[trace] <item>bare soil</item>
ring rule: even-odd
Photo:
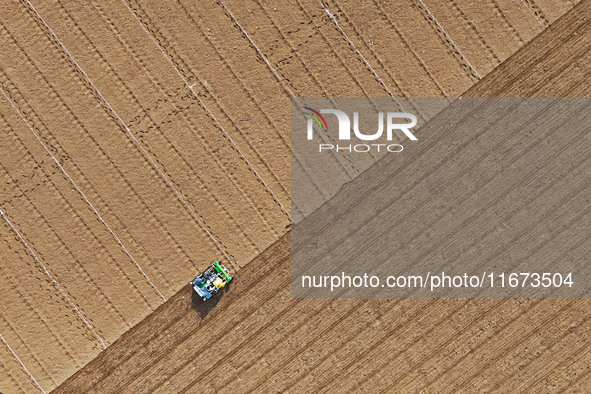
[[[147,336],[119,341],[97,360],[116,357],[102,368],[83,369],[68,385],[87,375],[89,381],[80,384],[114,389],[159,387],[167,392],[196,384],[217,361],[228,373],[229,387],[276,389],[300,382],[299,389],[321,384],[312,367],[322,366],[337,374],[331,350],[344,347],[363,354],[365,342],[350,337],[366,323],[378,330],[381,312],[394,311],[415,321],[413,313],[425,307],[427,312],[399,338],[410,345],[440,321],[452,335],[451,314],[464,301],[301,301],[289,299],[286,237],[254,262],[211,312],[188,309],[186,283],[218,257],[234,270],[239,270],[282,236],[289,226],[290,198],[289,101],[292,96],[382,96],[386,95],[453,96],[465,91],[574,5],[564,0],[525,1],[495,0],[480,9],[463,0],[444,7],[432,1],[409,1],[395,6],[378,2],[358,3],[342,0],[324,3],[338,22],[337,26],[317,0],[271,3],[255,0],[217,2],[155,1],[116,1],[85,3],[57,0],[16,1],[3,2],[0,29],[0,120],[5,137],[0,140],[0,208],[4,214],[0,222],[0,280],[3,296],[0,302],[0,392],[52,390],[135,326],[125,338],[133,338],[143,329]],[[501,65],[467,94],[492,95],[581,95],[588,85],[588,36],[580,19],[588,16],[587,2],[507,63]],[[530,301],[485,302],[471,300],[467,320],[457,315],[467,328],[494,320],[493,310],[529,311]],[[212,363],[192,358],[203,348],[223,337],[223,347]],[[246,291],[264,269],[274,273],[254,291]],[[569,308],[587,305],[544,302],[567,317]],[[106,373],[126,359],[111,378],[99,383],[93,373]],[[568,370],[572,376],[587,365],[584,353]],[[574,381],[559,374],[554,377],[558,385]],[[142,320],[164,303],[148,322]],[[536,319],[544,309],[527,312]],[[354,169],[360,164],[347,157]],[[233,299],[244,292],[242,302]],[[356,312],[362,318],[349,321]]]
[[[584,392],[589,385],[591,364],[589,348],[591,307],[588,300],[493,299],[489,300],[464,299],[336,300],[291,298],[289,292],[290,235],[288,233],[241,270],[234,285],[215,303],[191,302],[191,289],[186,287],[60,387],[56,392],[139,392],[201,392],[293,391],[446,392],[467,391],[528,392]],[[589,63],[591,3],[585,0],[467,93],[471,96],[588,96],[588,66],[582,73],[554,71]],[[588,227],[588,214],[572,225],[562,227],[546,247],[547,258],[555,258],[553,250],[560,249],[561,236],[577,229],[577,224]],[[376,166],[347,186],[349,195],[381,175]],[[589,256],[589,245],[583,241],[569,251],[569,255]],[[547,204],[558,204],[563,193],[550,193],[545,200]],[[588,164],[588,152],[577,159]],[[581,184],[566,180],[572,190]],[[467,239],[461,244],[469,248],[473,240]]]

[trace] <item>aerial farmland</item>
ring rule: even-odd
[[[69,0],[5,0],[0,6],[0,153],[0,290],[0,392],[200,392],[204,386],[207,392],[432,392],[479,391],[584,392],[589,386],[589,339],[591,307],[587,300],[514,298],[510,299],[361,299],[293,298],[290,293],[291,226],[305,209],[292,202],[292,153],[291,102],[300,97],[588,97],[591,1],[544,0],[438,1],[263,0],[173,1],[119,0],[80,2]],[[333,179],[334,192],[322,200],[338,201],[344,190],[365,190],[358,181],[384,173],[344,152],[342,173]],[[203,301],[188,283],[219,259],[234,277],[218,298]],[[573,229],[589,229],[588,214],[564,224],[564,237]],[[568,252],[580,257],[591,255],[588,242],[579,242]],[[307,171],[311,185],[323,182],[321,172]],[[582,183],[588,171],[587,156],[580,155]],[[400,219],[401,231],[423,224]],[[331,203],[315,209],[339,216]],[[581,214],[587,207],[583,193],[577,197]],[[465,237],[466,249],[476,241]]]

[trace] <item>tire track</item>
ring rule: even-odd
[[[179,161],[184,164],[198,181],[201,189],[206,191],[209,198],[213,200],[214,204],[235,226],[241,230],[245,239],[255,251],[260,251],[252,239],[236,221],[235,217],[224,207],[212,192],[205,184],[195,169],[188,161],[179,148],[164,133],[160,132],[160,134],[173,153],[178,157]],[[63,11],[76,27],[80,35],[84,37],[88,43],[88,48],[93,48],[102,63],[115,78],[121,88],[130,99],[145,115],[152,125],[156,126],[156,123],[140,102],[138,98],[103,56],[83,30],[79,26],[77,22],[69,12],[62,6],[59,0],[58,1]],[[167,168],[150,147],[143,140],[140,134],[137,138],[146,149],[185,198],[190,202],[190,200],[182,190],[179,184],[174,181]],[[274,235],[278,236],[269,225],[268,221],[264,218],[264,214],[259,207],[255,205],[250,197],[244,193],[244,191],[236,185],[250,204],[259,214],[263,219],[268,228]],[[180,245],[176,245],[179,249],[183,249],[186,258],[190,260],[189,256]],[[230,179],[235,180],[229,173]],[[203,221],[207,226],[207,223],[203,217]],[[187,119],[184,113],[182,118]],[[194,203],[190,205],[195,209]],[[153,80],[150,74],[149,79]],[[157,86],[162,87],[158,82]],[[123,41],[118,37],[121,43]],[[99,6],[98,3],[95,7]]]
[[[509,20],[499,5],[497,0],[490,0],[495,11],[501,18],[506,27],[512,34],[517,40],[519,45],[518,48],[523,46],[526,43],[513,25]]]
[[[301,104],[293,91],[295,90],[300,96],[302,95],[294,85],[280,70],[278,71],[280,61],[275,63],[275,68],[271,63],[259,47],[255,44],[253,40],[223,2],[219,0],[224,10],[230,17],[235,25],[240,29],[242,33],[249,41],[252,46],[263,60],[283,87],[286,93],[302,108]],[[279,34],[284,42],[288,44],[294,57],[297,57],[301,64],[307,72],[310,77],[314,80],[315,86],[318,86],[324,92],[323,96],[328,96],[326,89],[309,69],[305,63],[298,54],[298,51],[287,38],[259,0],[255,0],[257,5],[263,12],[266,18],[270,21],[274,28]],[[350,160],[337,152],[332,156],[343,165],[345,171],[349,177],[357,173]],[[303,166],[298,158],[292,153],[295,164],[299,165],[303,172],[310,180],[314,188],[319,194],[324,195],[314,179]],[[329,135],[318,129],[323,138],[331,142],[334,142]],[[342,163],[343,159],[347,163]]]
[[[178,198],[187,208],[206,233],[210,236],[216,245],[232,265],[237,268],[233,260],[229,256],[225,248],[219,239],[213,236],[208,227],[204,225],[200,217],[188,204],[181,193],[176,189],[174,185],[160,168],[149,154],[131,132],[127,126],[96,87],[92,81],[72,56],[59,39],[37,12],[29,0],[25,0],[36,17],[32,19],[45,26],[48,34],[52,35],[56,42],[67,55],[78,70],[77,73],[83,75],[88,85],[90,85],[103,102],[112,112],[111,117],[115,116],[121,125],[137,146],[138,149],[145,155],[146,159],[162,177],[163,181],[167,183],[173,190]],[[48,37],[50,43],[52,39]]]
[[[459,17],[474,35],[484,50],[488,55],[489,59],[493,65],[493,68],[497,66],[502,62],[499,57],[491,46],[487,43],[485,39],[474,23],[470,20],[459,6],[455,0],[449,0],[451,5],[456,12]]]
[[[212,155],[212,157],[221,170],[225,172],[234,186],[243,196],[249,203],[252,208],[258,213],[269,232],[278,237],[279,235],[274,227],[270,226],[269,222],[263,209],[248,194],[240,184],[237,178],[222,164],[217,155]],[[108,20],[106,22],[114,33],[120,43],[134,59],[144,70],[150,81],[157,86],[164,95],[167,95],[161,83],[153,75],[145,63],[141,60],[130,46],[125,42],[117,28],[112,21]],[[184,111],[181,111],[174,102],[175,110],[186,122],[192,126],[191,131],[195,137],[199,138],[204,146],[209,149],[207,141],[204,136],[196,132],[197,128]],[[216,199],[218,207],[236,222],[236,218]],[[98,12],[103,20],[107,17],[98,4],[92,4]],[[183,159],[192,171],[195,176],[199,177],[198,173],[183,157]],[[251,244],[255,251],[260,251],[251,238],[248,242]],[[238,226],[244,233],[243,235],[248,238],[248,234],[243,230],[242,226]],[[211,193],[215,199],[215,194]]]
[[[208,195],[213,199],[216,205],[241,231],[247,241],[255,251],[260,252],[260,250],[252,239],[243,229],[243,227],[236,223],[236,219],[224,206],[216,197],[214,193],[207,187],[196,171],[182,154],[179,148],[168,139],[164,133],[160,133],[170,145],[172,149],[186,166],[191,169],[192,173],[199,181],[202,188],[207,191]],[[223,165],[219,164],[221,169],[226,172],[236,188],[242,193],[245,198],[262,219],[268,230],[277,237],[279,234],[270,225],[263,211],[244,190],[238,183],[236,178]],[[192,127],[191,131],[203,141],[205,141],[204,137],[195,133],[196,128],[193,122],[189,120],[186,114],[176,107],[175,108],[181,115]],[[155,80],[146,66],[136,59],[139,64],[143,66],[151,81],[157,85],[164,93],[162,85]],[[134,95],[136,103],[148,117],[153,125],[157,125],[145,110]],[[164,172],[168,174],[164,165],[150,149],[146,146],[147,150],[155,157],[157,162],[162,166]],[[134,54],[121,38],[117,36],[121,43],[128,51],[135,59]],[[214,156],[214,162],[219,163],[216,156]],[[180,186],[176,182],[172,182],[181,190]],[[133,95],[133,93],[129,88],[129,93]],[[93,6],[99,7],[98,3]],[[93,43],[89,38],[89,43]],[[185,193],[182,194],[186,197]]]
[[[524,232],[515,237],[511,240],[507,244],[512,245],[518,244],[529,232]],[[489,258],[485,260],[484,266],[489,263],[491,263],[495,256],[498,256],[498,253],[504,249],[500,246],[496,251],[491,254]],[[573,196],[568,196],[572,198],[577,195],[584,191],[589,182],[583,184],[583,187],[576,192]],[[558,235],[553,235],[546,240],[542,245],[545,245],[554,240]],[[493,233],[494,228],[482,238],[477,241],[480,242],[487,236]],[[579,214],[576,219],[577,221],[583,214]],[[533,201],[541,195],[541,193],[532,200]],[[543,192],[548,191],[549,187],[547,187]],[[461,255],[465,254],[465,251],[459,253]],[[561,204],[557,209],[563,206],[565,204]],[[506,216],[511,218],[511,213]],[[573,223],[571,222],[569,225]],[[588,211],[582,211],[587,212]]]
[[[434,320],[431,326],[413,331],[414,330],[404,327],[401,324],[397,325],[395,330],[388,330],[383,339],[377,344],[376,348],[380,350],[384,347],[387,341],[395,341],[402,336],[403,345],[402,349],[379,359],[374,359],[372,364],[377,363],[381,366],[373,369],[364,377],[359,376],[358,379],[364,379],[379,382],[380,376],[376,376],[381,372],[380,367],[383,370],[387,368],[393,360],[399,360],[415,346],[422,341],[426,342],[429,336],[434,336],[439,337],[437,329],[448,323],[452,316],[457,315],[466,308],[470,301],[464,301],[449,314],[438,314],[436,308],[434,308],[433,315],[427,314],[429,312],[419,311],[420,318],[415,323],[419,323],[424,319]],[[479,306],[486,310],[474,317],[474,321],[469,322],[463,329],[467,330],[480,321],[486,314],[501,310],[503,304],[507,300],[497,300],[491,305],[486,304]],[[355,384],[353,376],[356,371],[355,367],[359,364],[360,360],[353,359],[346,364],[342,371],[341,376],[345,375],[349,377],[346,383],[348,386],[341,385],[339,389],[343,390]],[[334,378],[323,388],[323,392],[330,392],[331,388],[337,384],[334,380],[339,378],[333,373],[331,376]],[[365,359],[371,356],[371,349],[367,349],[360,354],[361,358]],[[398,333],[397,338],[394,338],[394,334],[402,327],[402,334]],[[447,336],[438,339],[446,340]],[[452,329],[452,339],[454,338]],[[346,371],[350,371],[347,375]]]
[[[523,4],[525,5],[535,18],[538,22],[544,29],[550,25],[550,22],[541,9],[537,5],[534,0],[522,0]]]
[[[533,307],[529,308],[520,315],[516,317],[508,324],[504,326],[492,335],[481,339],[479,338],[476,344],[467,345],[468,349],[464,350],[462,356],[459,361],[446,369],[429,381],[424,383],[414,380],[409,376],[410,370],[399,380],[396,383],[402,382],[406,385],[397,384],[397,389],[412,390],[421,387],[418,389],[426,389],[445,374],[449,374],[449,369],[455,368],[459,363],[472,357],[481,349],[487,347],[495,337],[499,336],[499,334],[514,327],[515,325],[519,325],[524,318],[535,308],[544,307],[544,302],[538,300]],[[572,305],[572,301],[561,308],[546,320],[546,322],[550,322],[556,320],[559,315],[563,313],[568,312],[568,308]],[[460,342],[462,341],[455,338],[447,343],[449,351],[450,352],[462,347],[461,343],[456,345],[452,342]],[[421,366],[420,370],[424,372],[425,368],[424,365],[419,364],[414,367],[418,368]],[[517,344],[520,344],[524,341],[529,339],[530,337],[517,340]],[[539,325],[533,332],[539,332],[542,325]],[[437,363],[433,361],[434,365],[429,368],[432,370],[436,368]],[[466,335],[472,334],[477,336],[480,335],[468,332]],[[523,338],[523,332],[521,331],[519,333]],[[394,387],[394,384],[387,387],[391,388]],[[433,360],[432,356],[428,359]],[[428,374],[426,371],[424,375]],[[403,380],[402,378],[407,378]]]
[[[453,157],[462,154],[466,154],[472,146],[478,142],[478,138],[482,137],[488,129],[471,136],[464,144],[456,148],[452,151],[448,151],[448,156],[442,156],[440,161],[434,166],[425,170],[425,173],[430,174],[424,179],[422,178],[422,174],[412,174],[418,181],[414,182],[399,195],[393,195],[391,200],[388,202],[391,206],[395,205],[416,187],[431,176],[435,176],[437,172],[441,169],[449,157]],[[359,228],[371,226],[371,220],[381,214],[386,212],[383,210],[379,210],[370,218],[366,219],[360,224]],[[464,115],[460,123],[455,125],[450,125],[450,128],[460,129],[460,127],[469,127],[466,121],[470,120],[470,115]],[[428,155],[431,147],[427,147],[422,151],[417,153],[413,162],[414,164],[424,155]],[[410,160],[401,165],[401,168],[397,168],[395,172],[399,173],[406,170],[406,169],[410,164]],[[458,174],[448,181],[450,184],[454,184],[459,180],[461,180],[462,174]],[[376,186],[369,189],[370,192],[376,192],[381,189],[380,182],[376,182]],[[333,240],[336,243],[341,242],[344,238],[353,236],[353,233],[347,233],[341,238]],[[402,220],[407,220],[413,213],[411,208],[402,218]],[[494,147],[496,151],[503,142],[501,138]],[[478,113],[479,108],[473,108],[470,113]],[[514,108],[508,111],[509,115],[516,113]],[[475,163],[482,163],[482,161],[475,158],[473,158]],[[437,222],[443,216],[439,216],[431,225]],[[489,126],[491,128],[496,126],[498,121]],[[416,203],[420,205],[426,201],[426,200]],[[480,115],[485,116],[487,112],[483,115],[481,111]],[[471,169],[474,164],[471,163]],[[464,198],[461,202],[465,202]],[[469,198],[470,194],[466,197]],[[419,166],[414,166],[418,168]]]
[[[383,81],[377,74],[373,68],[358,50],[354,44],[340,27],[336,19],[324,6],[324,4],[319,0],[318,2],[325,12],[323,16],[328,18],[332,25],[334,25],[340,37],[349,49],[355,59],[359,60],[365,69],[371,71],[376,82],[381,83],[381,90],[385,91],[402,108],[398,101]],[[312,25],[317,35],[321,37],[329,51],[333,54],[338,61],[342,69],[345,70],[358,89],[363,93],[360,97],[372,97],[366,91],[361,83],[336,50],[335,45],[331,45],[326,35],[322,32],[322,28],[327,24],[321,25],[314,23]],[[345,159],[354,171],[352,179],[361,172],[356,167],[349,156],[345,155],[338,155]],[[310,16],[303,5],[300,0],[296,0],[300,11],[310,20],[314,20],[315,15]],[[374,154],[370,153],[375,162],[376,158]],[[396,85],[397,89],[400,90],[397,84]],[[329,141],[331,140],[329,136]]]
[[[117,261],[105,245],[100,241],[95,232],[91,229],[67,198],[60,190],[58,186],[51,179],[51,175],[46,172],[34,158],[28,150],[23,142],[9,125],[4,116],[0,114],[0,121],[8,127],[6,129],[11,131],[13,136],[13,140],[19,141],[20,146],[20,150],[25,152],[22,157],[27,156],[28,160],[33,162],[35,166],[41,168],[46,178],[60,198],[64,201],[68,211],[76,218],[78,224],[82,224],[81,228],[86,232],[91,234],[94,241],[98,243],[110,259],[123,275],[130,283],[148,307],[152,305],[142,293],[134,282],[117,263]],[[0,166],[10,179],[12,184],[16,185],[20,195],[32,206],[36,206],[23,190],[18,186],[18,182],[11,176],[8,169],[0,161]],[[85,272],[88,277],[91,277],[83,266],[81,262],[72,255],[80,265],[81,269]],[[46,222],[48,227],[57,235],[57,232]],[[44,215],[37,209],[35,209],[42,219]],[[110,299],[103,293],[108,303],[112,305]],[[118,310],[113,306],[121,318],[125,320]],[[66,247],[66,242],[62,241],[63,246]],[[97,284],[97,290],[101,291],[99,286]],[[68,182],[67,176],[63,179]],[[1,69],[0,74],[2,74]]]
[[[435,78],[424,63],[416,51],[412,47],[404,37],[404,36],[401,32],[396,26],[388,14],[383,8],[377,0],[372,0],[374,5],[380,12],[393,30],[399,38],[407,50],[412,53],[413,57],[416,61],[417,65],[423,70],[428,77],[434,84],[440,92],[443,97],[449,96],[449,93],[445,91],[439,82]]]
[[[26,351],[35,362],[39,366],[43,373],[45,379],[49,380],[54,386],[56,383],[52,376],[50,374],[47,369],[39,360],[39,359],[31,349],[31,347],[24,341],[22,337],[19,333],[5,316],[2,316],[1,319],[4,322],[3,327],[4,325],[8,326],[9,330],[13,332],[18,339],[18,340],[26,350]],[[3,330],[4,334],[7,333]],[[2,338],[2,335],[0,335],[0,338]]]
[[[513,55],[503,64],[487,75],[487,79],[468,90],[463,97],[481,97],[485,95],[491,97],[522,97],[526,96],[543,97],[563,97],[584,96],[588,94],[588,89],[583,88],[575,95],[568,89],[564,89],[564,85],[571,82],[571,79],[563,81],[559,85],[548,83],[561,76],[554,69],[564,70],[572,63],[581,58],[582,53],[586,53],[590,47],[586,38],[591,30],[589,24],[585,24],[586,16],[589,12],[581,6],[564,16],[559,27],[551,26],[528,45],[528,52],[520,51]],[[572,82],[582,82],[582,78],[577,77]],[[518,67],[526,61],[529,67]],[[542,89],[546,89],[542,96]]]
[[[177,61],[171,60],[175,54],[171,52],[170,47],[165,38],[154,29],[149,28],[150,25],[155,25],[138,3],[135,7],[122,0],[129,10],[138,21],[146,33],[154,42],[158,48],[174,67],[176,71],[191,91],[212,120],[232,145],[243,160],[266,190],[288,217],[291,216],[289,212],[270,188],[237,145],[229,134],[205,104],[198,94],[194,90],[193,85],[189,85],[189,80],[176,65],[179,63],[185,65],[184,69],[189,69],[184,60],[180,55],[176,54]],[[270,167],[248,139],[243,138],[250,150],[254,152],[257,160],[261,162],[267,171],[274,176],[276,181],[287,194],[287,191]],[[216,98],[212,96],[212,98],[224,117],[229,120],[233,127],[239,130],[238,126],[227,111],[223,107]],[[197,78],[200,84],[207,90],[207,88],[198,76]],[[138,14],[137,9],[140,9],[143,15]],[[145,18],[149,22],[144,22]]]
[[[38,388],[45,394],[45,390],[44,390],[33,376],[26,367],[21,360],[8,344],[2,335],[0,335],[0,339],[1,339],[12,354],[17,360],[25,371],[29,376]]]
[[[318,0],[319,3],[333,23],[334,25],[342,36],[345,42],[350,48],[357,58],[359,58],[364,64],[367,70],[371,72],[376,80],[384,89],[388,94],[391,97],[401,106],[397,99],[369,62],[357,48],[356,46],[341,27],[336,18],[328,9],[322,0]],[[406,96],[405,92],[400,86],[397,80],[385,69],[386,72],[393,82],[396,89],[402,96]],[[377,61],[379,65],[383,68],[383,66],[372,51],[368,48],[372,54],[373,58]],[[353,31],[358,36],[360,36],[357,30],[353,24],[350,25]],[[348,18],[345,18],[348,23]]]
[[[394,199],[386,208],[396,205],[397,208],[400,208],[400,204],[397,204],[404,196],[414,188],[414,186],[410,186],[412,187],[406,189],[402,195],[398,197],[394,197]],[[500,169],[498,171],[481,185],[478,186],[481,188],[487,185],[501,173]],[[369,231],[366,229],[372,227],[371,220],[366,220],[361,224],[359,228],[364,228],[365,231]],[[408,210],[406,215],[399,219],[400,221],[404,221],[408,219],[415,214],[414,213],[412,208]],[[461,179],[464,174],[462,173],[451,179],[449,182],[450,185]],[[495,199],[491,202],[487,204],[487,209],[495,204],[495,203],[505,196],[501,195]],[[429,176],[434,176],[435,172],[445,161],[444,160],[439,163],[436,169],[429,170]],[[430,226],[434,226],[437,222],[447,214],[445,213],[439,216],[432,222],[431,222]],[[458,203],[458,207],[459,206],[469,199],[472,195],[468,194]],[[375,212],[374,211],[375,215],[371,217],[374,218],[381,214],[385,214],[387,212],[379,210]],[[434,205],[433,201],[428,201],[428,205],[421,205],[426,209]],[[419,233],[409,237],[409,239],[415,239],[425,231],[420,231]],[[443,239],[434,249],[435,250],[442,244],[451,240],[447,239]],[[472,216],[467,220],[469,221],[462,224],[467,226],[470,220],[474,220],[476,218]],[[336,245],[343,240],[341,239],[335,239],[334,241]],[[347,237],[353,237],[353,233],[348,233],[343,239]],[[466,142],[464,145],[465,151],[467,151],[469,146]],[[489,153],[494,150],[495,151],[499,150],[498,146],[490,150]],[[483,160],[477,160],[477,163],[483,164]],[[392,231],[393,226],[385,230],[388,231]],[[471,170],[475,170],[477,167],[471,166]],[[527,126],[531,129],[534,126],[531,124]],[[420,204],[424,204],[424,201],[418,202],[420,207]],[[566,149],[567,145],[564,145],[562,149]],[[502,160],[509,160],[506,156]],[[426,256],[420,256],[419,260],[425,257]],[[471,141],[477,138],[479,136],[475,136]],[[524,160],[522,155],[519,160]],[[455,152],[455,156],[457,156],[459,152]],[[530,175],[536,171],[530,171]],[[417,178],[424,179],[420,176],[417,176]],[[508,188],[506,189],[510,191],[512,189]],[[502,145],[503,141],[498,145]],[[515,166],[515,163],[511,164]],[[423,252],[427,253],[428,251]],[[534,144],[530,149],[534,146]],[[415,182],[418,184],[419,182]]]
[[[323,313],[327,307],[334,307],[332,300],[327,303],[331,305],[323,305],[319,302],[312,304],[307,300],[297,299],[292,307],[281,312],[281,315],[274,318],[274,324],[260,328],[246,338],[237,346],[233,348],[230,354],[219,360],[204,372],[201,372],[188,383],[186,381],[182,383],[183,387],[183,392],[190,390],[196,385],[200,378],[202,379],[212,372],[219,368],[223,368],[224,364],[231,364],[242,362],[239,367],[233,366],[235,371],[228,371],[217,381],[213,383],[213,389],[217,391],[222,391],[225,386],[232,387],[234,382],[244,371],[253,367],[253,365],[249,365],[241,360],[250,360],[253,353],[256,353],[255,359],[264,360],[265,364],[270,364],[266,356],[273,353],[278,347],[280,343],[270,343],[268,332],[282,331],[284,322],[278,322],[278,318],[284,319],[289,321],[289,325],[296,326],[283,334],[283,338],[288,338],[292,335],[305,324],[314,321]],[[176,374],[169,379],[181,380],[185,380],[183,375]],[[312,318],[308,317],[312,314]]]
[[[459,48],[447,33],[424,3],[423,0],[418,0],[420,4],[417,6],[423,13],[424,18],[433,26],[434,30],[438,32],[438,34],[445,45],[449,45],[452,56],[456,58],[461,67],[464,69],[468,76],[477,81],[482,79],[482,77],[463,54]]]
[[[263,336],[277,325],[282,323],[276,323],[280,319],[289,317],[295,314],[294,309],[296,309],[301,312],[300,308],[306,308],[309,300],[296,300],[293,308],[285,309],[282,310],[261,327],[256,328],[252,334],[242,342],[228,353],[214,363],[203,371],[196,371],[198,375],[194,375],[192,370],[196,369],[186,362],[170,379],[182,380],[182,382],[176,382],[175,386],[181,387],[181,392],[190,391],[200,378],[202,378],[215,369],[223,364],[228,357],[234,358],[237,351],[243,350],[248,351],[247,345],[254,345],[259,336]],[[190,376],[192,380],[187,383],[185,377]],[[264,359],[266,352],[259,356],[259,359]],[[221,338],[216,341],[227,340],[233,338]],[[217,387],[214,382],[214,390],[222,389]],[[156,388],[161,388],[163,384],[159,384]],[[285,294],[279,294],[280,297],[285,297]],[[326,306],[320,306],[321,310]]]
[[[271,383],[278,381],[285,385],[282,389],[287,390],[293,388],[303,379],[309,375],[313,369],[332,356],[331,354],[323,356],[312,365],[308,359],[312,357],[324,348],[319,345],[326,345],[330,342],[330,347],[326,346],[325,350],[333,349],[337,349],[354,339],[358,337],[359,332],[363,332],[363,328],[358,328],[345,318],[337,319],[325,330],[321,332],[308,344],[289,356],[282,368],[275,368],[270,376],[263,382],[259,380],[259,383],[268,389]],[[327,334],[331,332],[336,332],[337,329],[346,330],[348,337],[341,334],[337,337],[333,337]],[[366,329],[371,329],[369,325],[383,319],[385,315],[380,315],[374,320],[368,318]],[[437,310],[437,305],[419,305],[419,311],[423,311],[423,308],[433,311]],[[371,307],[372,301],[365,300],[359,307]],[[302,371],[299,375],[294,375],[288,371],[289,367],[293,371]],[[399,323],[396,327],[399,328],[406,323],[412,318],[408,317],[403,323]],[[352,313],[348,316],[357,316],[361,314]],[[355,321],[360,322],[362,317],[358,317]],[[349,329],[353,333],[348,333]],[[338,343],[331,343],[334,341]]]
[[[366,376],[365,378],[367,379],[369,377]],[[383,346],[383,340],[381,341],[382,343]],[[325,376],[324,373],[323,376]],[[376,349],[371,349],[374,350]],[[461,309],[461,308],[460,307],[460,309]],[[401,322],[401,324],[402,324],[402,323]],[[378,368],[378,370],[379,370],[379,369]],[[372,380],[373,380],[373,379],[372,378]],[[333,381],[334,381],[334,380],[333,379]]]
[[[4,390],[4,387],[13,388],[18,388],[22,392],[26,392],[23,386],[23,380],[18,380],[13,374],[13,369],[8,367],[3,361],[0,361],[0,372],[1,370],[0,376],[5,377],[13,383],[8,385],[4,386],[6,383],[4,378],[0,383],[0,388]],[[33,385],[35,383],[30,383]]]
[[[322,31],[323,27],[327,27],[334,24],[328,14],[322,12],[321,25],[314,23],[312,25],[314,30],[326,45],[327,50],[332,53],[340,66],[341,69],[345,70],[356,87],[362,94],[360,97],[371,97],[364,88],[360,82],[355,76],[351,70],[346,64],[342,57],[328,39]],[[300,0],[297,0],[297,6],[300,13],[306,17],[306,19],[313,21],[318,18],[316,14],[310,15]],[[347,47],[349,52],[353,54],[354,58],[358,59],[363,65],[364,70],[367,67],[348,44]],[[352,91],[348,93],[352,96],[356,96],[359,94]],[[346,42],[346,38],[342,37],[340,39],[344,42]],[[383,86],[379,89],[385,91]],[[373,80],[376,77],[372,77]]]
[[[59,100],[61,105],[72,118],[74,122],[93,142],[97,149],[101,154],[101,156],[105,157],[110,164],[110,167],[116,169],[121,178],[130,189],[132,193],[135,193],[139,200],[144,203],[146,212],[151,212],[151,211],[118,169],[118,166],[114,163],[100,146],[86,127],[82,124],[80,120],[75,114],[62,97],[52,85],[43,75],[35,63],[17,43],[6,27],[0,24],[0,31],[8,35],[13,42],[25,57],[30,64],[37,72],[42,81],[48,85],[53,95],[53,97]],[[106,206],[99,196],[99,194],[86,178],[84,174],[76,164],[72,162],[74,172],[79,173],[84,183],[85,181],[98,202],[98,205]],[[52,148],[51,150],[46,149],[50,156],[55,156],[51,151],[66,151],[57,140],[53,137],[53,143],[44,139],[38,139],[42,146],[48,146]],[[41,119],[23,97],[21,96],[20,100],[24,102],[28,108],[26,113],[32,113],[36,119]],[[7,80],[10,84],[14,86],[2,68],[0,70],[0,76]],[[47,131],[49,129],[44,121],[39,121]],[[54,159],[63,172],[64,170],[59,162],[54,158]],[[31,127],[31,130],[36,137],[38,136]],[[52,139],[51,132],[49,136],[50,141]],[[132,256],[130,256],[133,262],[135,262]],[[15,86],[15,91],[14,95],[17,91]],[[117,221],[120,220],[115,216]],[[16,113],[20,113],[18,109]],[[90,208],[94,208],[91,204]],[[83,193],[80,194],[85,197]],[[132,237],[131,237],[134,241],[136,240]],[[158,223],[162,226],[161,222]]]
[[[572,392],[575,393],[579,392],[583,392],[588,388],[589,384],[589,380],[590,372],[586,372],[583,374],[574,381],[572,385],[566,387],[568,388],[572,388]],[[566,392],[565,388],[562,392]],[[579,386],[579,388],[575,387]]]
[[[367,68],[374,76],[387,92],[392,99],[403,112],[405,110],[400,102],[389,89],[385,83],[362,53],[359,50],[353,41],[349,38],[347,34],[340,25],[337,18],[332,14],[324,4],[322,0],[318,0],[319,3],[345,40],[356,55],[356,57],[361,59]],[[400,91],[402,96],[407,96],[407,95],[393,76],[385,69],[386,72],[393,81],[398,91]],[[419,119],[424,121],[425,117],[418,108],[411,103],[413,112],[419,115]],[[377,61],[380,66],[382,66],[380,61],[370,48],[369,48],[373,58]],[[354,32],[358,36],[360,36],[353,24],[350,24]],[[373,152],[369,152],[376,162],[377,160]],[[374,109],[378,112],[376,107],[374,103]],[[345,16],[347,20],[349,19]]]
[[[65,353],[66,357],[70,359],[78,369],[83,366],[78,358],[77,359],[72,351],[72,348],[67,347],[63,339],[52,327],[45,317],[41,315],[29,298],[26,293],[20,291],[19,286],[6,272],[5,268],[0,265],[0,272],[4,277],[12,288],[12,292],[18,295],[18,297],[26,306],[28,310],[32,311],[41,323],[51,334],[58,341],[58,347],[61,347]],[[11,247],[8,240],[5,237],[3,240],[5,245],[4,247],[8,249],[15,255],[20,255],[20,253]],[[54,384],[58,384],[49,373],[48,377],[52,380]],[[45,278],[45,282],[48,285],[52,285],[51,281]],[[41,367],[47,372],[40,362]],[[23,344],[28,347],[23,340]],[[62,302],[65,301],[67,300],[62,299]],[[16,334],[20,336],[16,330]],[[19,242],[16,238],[15,241]],[[9,320],[6,321],[10,324]]]

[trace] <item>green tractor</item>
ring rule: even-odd
[[[219,262],[221,261],[214,261],[210,267],[205,271],[194,279],[191,284],[196,293],[201,296],[204,301],[210,298],[233,279],[226,267]]]

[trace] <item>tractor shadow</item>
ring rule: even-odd
[[[220,302],[225,293],[230,289],[232,283],[229,283],[215,295],[209,299],[205,301],[192,289],[191,290],[192,293],[191,298],[191,308],[200,315],[201,319],[203,319],[208,315],[210,311],[214,309],[216,305]]]

